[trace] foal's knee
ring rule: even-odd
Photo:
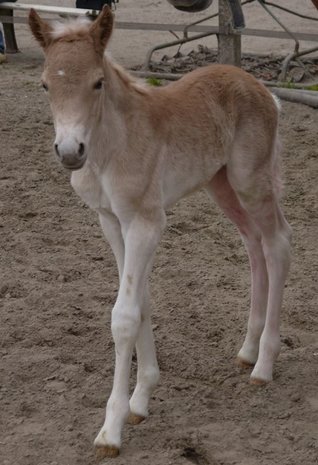
[[[114,310],[113,308],[111,327],[113,337],[115,344],[125,344],[130,343],[134,344],[136,340],[138,333],[140,325],[141,319],[141,312],[139,308],[125,307],[115,305]]]

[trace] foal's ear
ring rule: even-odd
[[[108,5],[105,5],[101,11],[96,19],[91,26],[89,31],[91,36],[93,37],[94,43],[96,48],[99,53],[103,54],[106,46],[110,38],[112,32],[113,26],[113,15],[111,10]]]
[[[29,13],[29,25],[34,37],[39,43],[43,49],[47,48],[51,41],[51,35],[52,29],[50,25],[45,21],[41,19],[37,12],[32,8]]]

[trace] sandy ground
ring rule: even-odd
[[[318,407],[317,384],[318,367],[317,270],[318,266],[317,237],[318,220],[317,111],[301,105],[283,104],[281,123],[285,184],[284,209],[293,229],[293,263],[286,289],[282,322],[282,351],[276,365],[274,382],[263,388],[248,385],[248,372],[238,370],[235,364],[235,355],[244,338],[249,306],[249,276],[247,258],[239,237],[234,228],[202,192],[180,202],[168,215],[168,226],[160,245],[152,278],[153,323],[162,378],[151,400],[149,419],[138,427],[125,427],[122,454],[113,463],[120,465],[300,465],[315,465],[318,457]],[[23,52],[1,67],[0,110],[1,132],[0,169],[0,322],[0,465],[91,465],[95,463],[92,442],[103,421],[105,403],[111,388],[114,359],[110,325],[110,313],[116,297],[118,283],[114,260],[98,225],[96,215],[83,205],[69,185],[69,175],[58,164],[52,154],[53,127],[47,101],[38,84],[42,66],[41,54],[34,44],[21,40]],[[130,45],[118,44],[119,58],[124,62],[136,62],[143,56],[145,44],[129,56]],[[122,0],[118,15],[129,18],[129,2]],[[147,10],[159,8],[160,2],[149,2]]]

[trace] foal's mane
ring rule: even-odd
[[[85,40],[88,36],[88,32],[92,22],[87,18],[77,18],[75,19],[70,19],[66,22],[63,23],[58,21],[52,23],[52,28],[50,33],[53,40],[56,41],[71,42],[79,40]],[[104,58],[107,63],[113,70],[117,76],[127,88],[132,89],[141,94],[148,94],[147,87],[142,81],[135,80],[122,66],[114,62],[109,52],[105,51]]]
[[[118,77],[127,88],[133,89],[140,94],[148,94],[149,89],[147,85],[141,81],[137,80],[133,77],[121,66],[112,60],[109,54],[105,54],[108,63],[112,68],[115,72]]]

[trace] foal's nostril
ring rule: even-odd
[[[78,154],[81,156],[82,156],[84,155],[85,147],[83,143],[80,143],[79,146]]]
[[[58,144],[54,144],[54,148],[56,153],[59,158],[60,158],[60,154],[58,148]]]
[[[85,147],[84,143],[79,143],[73,138],[68,138],[66,137],[58,143],[54,141],[54,150],[56,154],[63,166],[71,170],[80,169],[84,165],[86,158]]]

